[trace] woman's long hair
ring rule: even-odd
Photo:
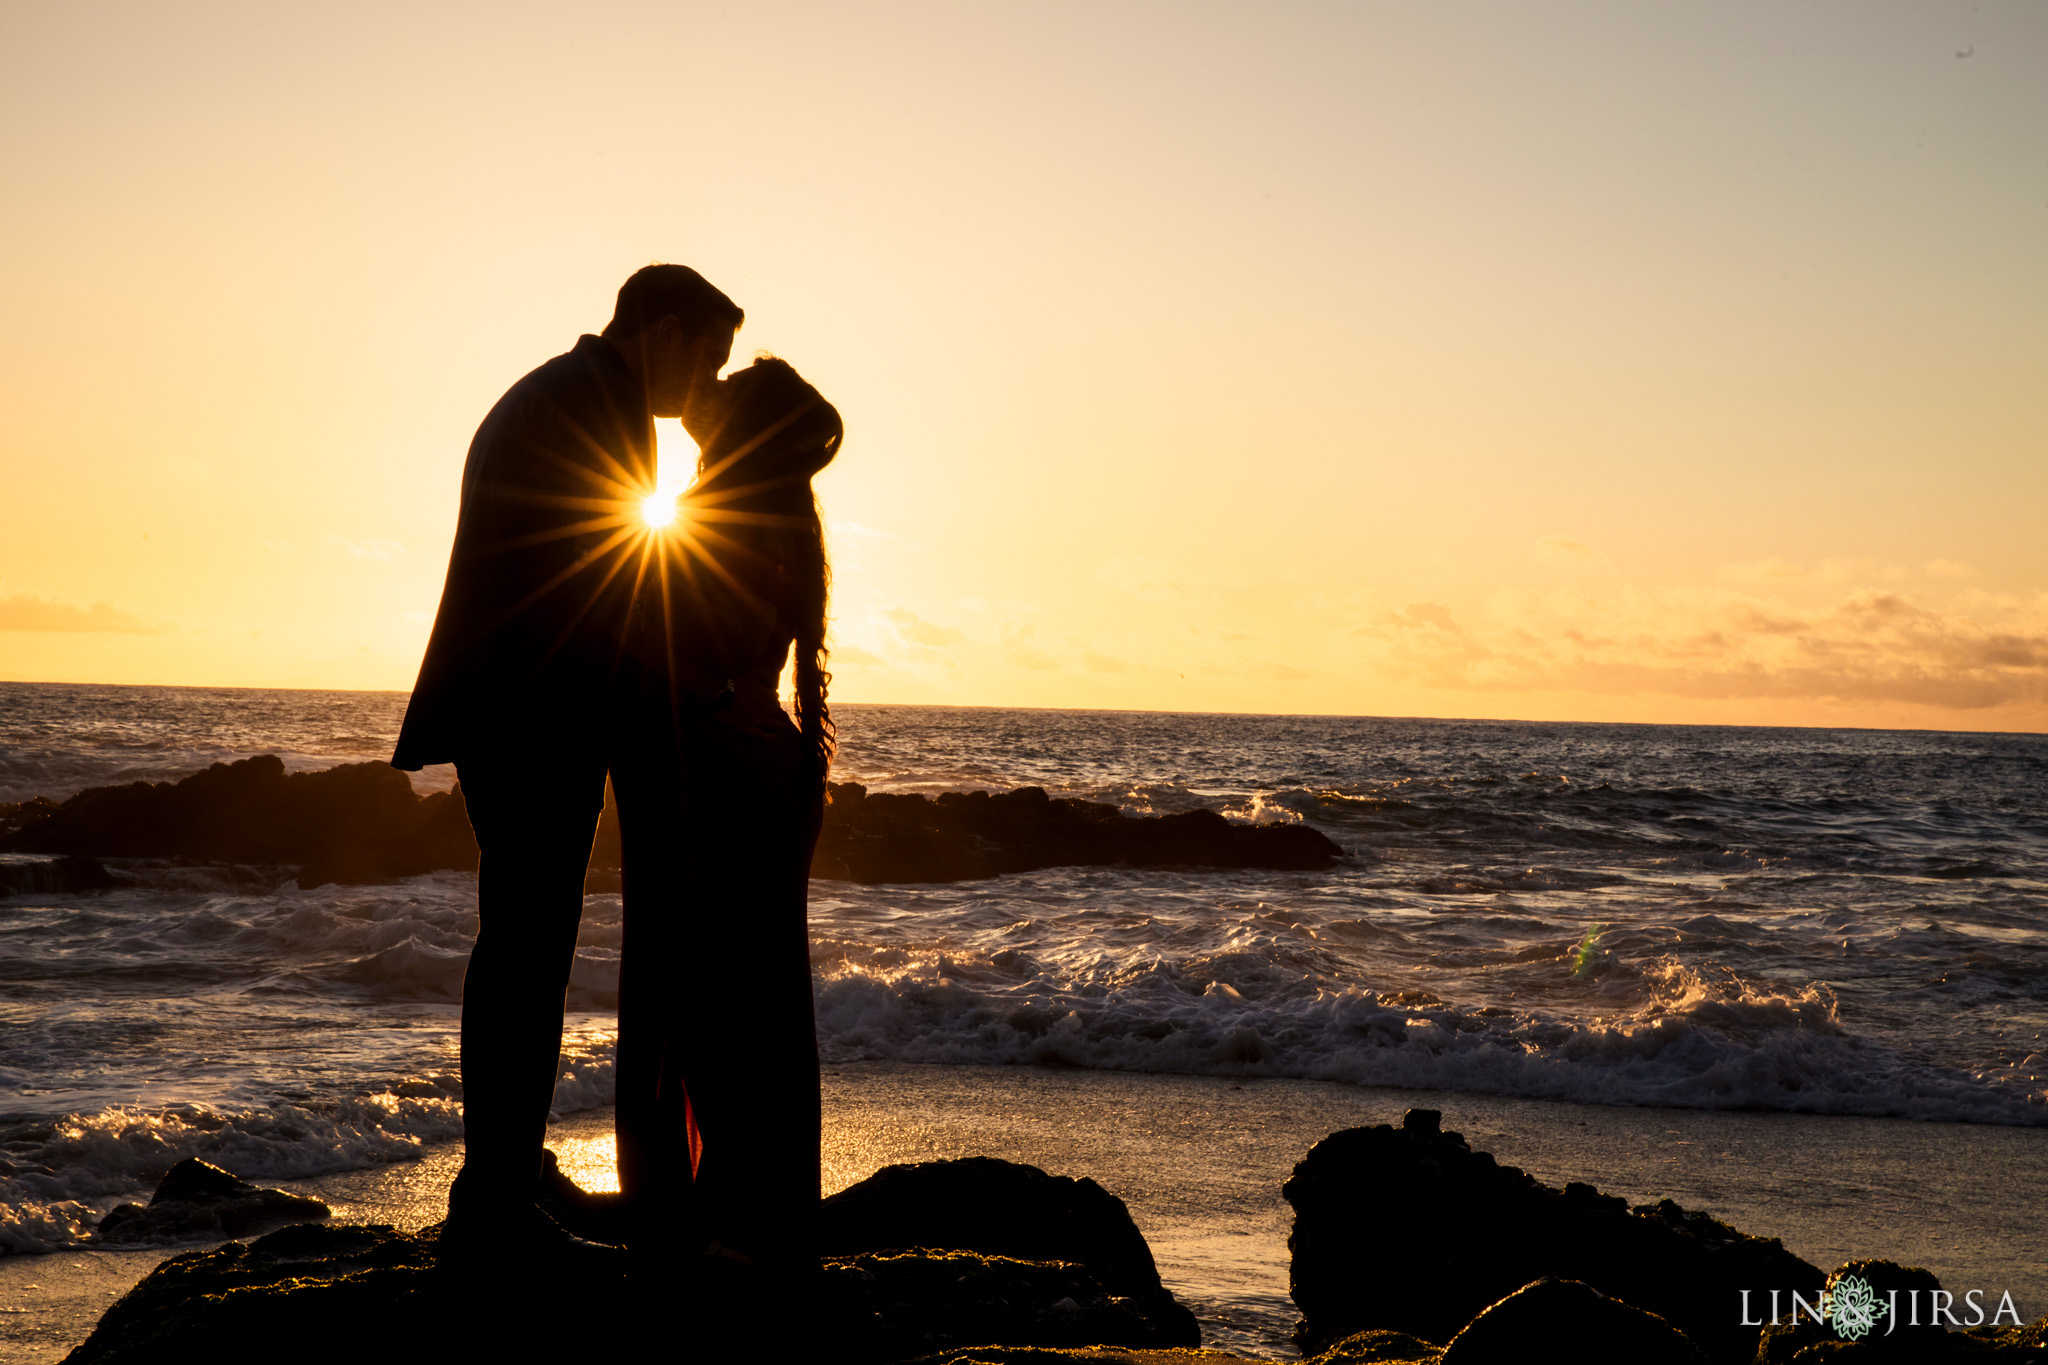
[[[765,354],[726,381],[730,405],[717,431],[702,448],[692,501],[703,509],[708,524],[764,528],[744,538],[753,542],[757,553],[738,555],[733,577],[742,594],[774,612],[785,639],[794,639],[794,699],[797,724],[818,757],[821,774],[828,767],[836,747],[836,734],[826,701],[830,678],[825,640],[830,573],[820,516],[809,479],[832,462],[844,437],[840,414],[786,362]]]

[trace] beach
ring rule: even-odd
[[[2047,1124],[2048,738],[2037,736],[848,705],[834,778],[892,798],[1022,790],[1115,808],[1112,817],[1307,827],[1342,850],[1325,868],[1044,865],[951,881],[812,880],[809,934],[825,1090],[827,1194],[894,1162],[988,1154],[1094,1180],[1124,1201],[1212,1346],[1289,1359],[1285,1179],[1326,1133],[1434,1108],[1472,1143],[1554,1187],[1581,1180],[1636,1203],[1668,1198],[1784,1244],[1825,1271],[1856,1255],[1927,1265],[1951,1288],[2007,1292],[2029,1319],[2048,1311],[2048,1275],[2027,1231],[2040,1223]],[[1,850],[0,1016],[0,1337],[10,1358],[55,1359],[166,1252],[95,1250],[95,1222],[187,1156],[329,1201],[337,1219],[419,1228],[438,1220],[463,1133],[455,1036],[464,971],[479,928],[475,873],[451,868],[326,885],[297,866],[30,847],[40,815],[93,789],[172,786],[262,756],[279,783],[387,755],[405,694],[0,684],[0,819],[17,820],[18,842]],[[595,887],[584,899],[555,1104],[564,1162],[591,1188],[608,1184],[623,901]],[[416,775],[421,802],[451,786],[446,771]],[[677,987],[731,963],[680,961]]]
[[[1107,1073],[1048,1068],[851,1063],[829,1067],[825,1079],[825,1193],[843,1188],[886,1164],[984,1155],[1035,1165],[1054,1174],[1091,1178],[1125,1201],[1152,1249],[1165,1282],[1201,1319],[1205,1346],[1257,1358],[1291,1361],[1286,1239],[1292,1218],[1279,1187],[1310,1146],[1333,1130],[1394,1122],[1410,1107],[1434,1108],[1472,1144],[1556,1187],[1579,1179],[1638,1204],[1668,1197],[1755,1235],[1774,1236],[1825,1271],[1852,1257],[1882,1257],[1929,1268],[1950,1288],[2009,1292],[2028,1321],[2048,1311],[2048,1258],[2036,1231],[2048,1218],[2048,1134],[2037,1129],[1830,1116],[1628,1108],[1298,1081]],[[104,1308],[169,1253],[142,1249],[0,1258],[0,1352],[27,1365],[58,1360],[88,1334]],[[420,1160],[277,1184],[327,1200],[336,1222],[384,1222],[412,1231],[439,1220],[462,1144],[431,1145]],[[612,1188],[610,1111],[594,1109],[557,1120],[550,1139],[569,1172],[588,1189]],[[1400,1237],[1400,1229],[1361,1229],[1361,1236]]]

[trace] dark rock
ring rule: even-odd
[[[0,898],[25,894],[56,894],[103,890],[118,885],[116,878],[97,859],[72,855],[45,861],[0,864]]]
[[[1260,1362],[1209,1352],[1192,1353],[1182,1350],[1155,1351],[1142,1348],[1126,1348],[1098,1345],[1077,1348],[989,1345],[945,1349],[904,1362],[900,1365],[1260,1365]]]
[[[1536,1357],[1571,1361],[1573,1365],[1705,1365],[1705,1359],[1690,1339],[1663,1318],[1608,1297],[1579,1281],[1547,1279],[1528,1285],[1485,1309],[1459,1332],[1442,1353],[1441,1365],[1522,1365]]]
[[[828,1287],[819,1325],[821,1339],[834,1343],[834,1354],[865,1361],[894,1361],[951,1347],[996,1342],[1014,1346],[1069,1347],[1109,1344],[1156,1348],[1188,1345],[1179,1322],[1159,1322],[1141,1300],[1112,1295],[1084,1267],[1068,1262],[1030,1262],[963,1251],[919,1250],[827,1258],[823,1268]]]
[[[1119,1347],[1097,1344],[1078,1348],[990,1345],[950,1348],[900,1363],[903,1365],[1265,1365],[1262,1361],[1210,1351],[1165,1350]]]
[[[1240,825],[1206,809],[1150,818],[1128,817],[1112,805],[1051,797],[1041,788],[1029,787],[1001,793],[951,792],[932,798],[916,795],[870,795],[858,784],[834,785],[811,875],[866,883],[964,880],[1054,866],[1182,866],[1321,870],[1341,856],[1343,851],[1320,832],[1305,825]]]
[[[59,804],[46,796],[37,796],[27,801],[0,803],[0,847],[14,847],[13,841],[26,829],[38,825],[55,813]]]
[[[1091,1180],[1051,1176],[1037,1167],[982,1157],[889,1166],[821,1202],[818,1244],[827,1256],[922,1247],[968,1250],[1018,1259],[1072,1261],[1086,1266],[1112,1293],[1127,1294],[1156,1292],[1162,1287],[1152,1255],[1123,1202]]]
[[[406,775],[382,763],[349,764],[317,772],[287,773],[277,756],[264,755],[228,764],[218,763],[177,783],[136,783],[85,790],[21,826],[5,843],[12,849],[109,857],[179,858],[243,864],[298,865],[301,885],[383,881],[442,868],[474,868],[477,855],[460,792],[416,797]]]
[[[537,1265],[509,1255],[501,1266],[456,1268],[438,1259],[438,1228],[410,1236],[389,1228],[304,1225],[282,1230],[246,1246],[236,1243],[167,1260],[107,1312],[91,1336],[67,1358],[69,1365],[153,1365],[234,1343],[277,1343],[296,1365],[360,1362],[368,1333],[418,1359],[578,1359],[589,1353],[593,1324],[623,1342],[661,1342],[684,1354],[724,1328],[707,1320],[733,1304],[715,1291],[730,1262],[628,1277],[611,1258],[568,1258]],[[846,1365],[871,1365],[992,1340],[1023,1346],[1152,1345],[1159,1331],[1131,1301],[1108,1294],[1094,1277],[1072,1263],[1030,1263],[963,1252],[910,1252],[825,1260],[808,1303],[787,1299],[749,1308],[739,1330],[754,1352],[714,1353],[706,1359],[806,1359],[792,1340],[806,1332]]]
[[[1313,1148],[1282,1189],[1295,1211],[1290,1281],[1293,1298],[1305,1316],[1295,1336],[1307,1355],[1368,1327],[1406,1332],[1427,1341],[1447,1341],[1490,1304],[1544,1278],[1571,1279],[1667,1320],[1716,1363],[1747,1365],[1756,1352],[1760,1328],[1741,1326],[1739,1290],[1773,1287],[1818,1294],[1824,1276],[1775,1241],[1753,1237],[1669,1201],[1637,1208],[1580,1183],[1559,1192],[1470,1148],[1460,1134],[1441,1130],[1438,1114],[1417,1110],[1397,1129],[1387,1125],[1336,1132]]]
[[[1053,1176],[1030,1166],[985,1157],[890,1166],[822,1202],[818,1244],[827,1257],[926,1248],[966,1251],[1023,1262],[1078,1263],[1113,1296],[1130,1299],[1157,1328],[1156,1345],[1199,1346],[1200,1332],[1192,1312],[1177,1302],[1162,1284],[1150,1250],[1123,1202],[1091,1180]]]
[[[574,1265],[546,1267],[549,1302],[576,1303],[577,1312],[505,1312],[506,1282],[533,1268],[508,1263],[503,1281],[481,1285],[437,1270],[433,1235],[407,1236],[389,1227],[304,1225],[281,1230],[246,1246],[237,1242],[168,1259],[107,1311],[91,1335],[66,1358],[67,1365],[142,1365],[218,1353],[232,1343],[273,1343],[297,1365],[338,1365],[363,1359],[366,1340],[402,1343],[407,1352],[487,1349],[495,1359],[572,1358],[571,1348],[587,1348],[591,1321],[604,1322],[605,1297],[618,1298],[618,1284],[581,1281]],[[522,1348],[530,1346],[547,1354],[529,1357]]]
[[[406,775],[381,763],[348,764],[318,772],[287,773],[278,757],[265,755],[212,767],[176,783],[137,783],[88,789],[57,805],[44,798],[0,808],[0,849],[103,857],[170,858],[232,864],[298,867],[301,887],[381,882],[441,869],[472,870],[478,857],[461,790],[416,797]],[[833,786],[812,875],[866,882],[960,881],[1067,864],[1319,870],[1331,865],[1343,851],[1317,830],[1301,825],[1238,825],[1209,810],[1135,819],[1106,804],[1050,798],[1044,790],[872,796],[856,783]],[[616,813],[609,797],[594,841],[587,890],[617,890],[620,853]]]
[[[392,1226],[379,1224],[345,1225],[298,1223],[277,1230],[251,1243],[251,1251],[279,1262],[336,1260],[358,1265],[406,1264],[424,1266],[432,1262],[433,1242],[399,1237]]]
[[[1374,1329],[1356,1333],[1340,1341],[1313,1359],[1311,1365],[1438,1365],[1443,1349],[1404,1333]]]
[[[103,1242],[133,1242],[147,1240],[236,1237],[274,1224],[329,1217],[329,1206],[317,1199],[255,1186],[218,1167],[190,1157],[174,1165],[159,1183],[148,1206],[121,1204],[104,1216],[97,1227],[96,1240]]]

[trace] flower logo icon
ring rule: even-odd
[[[1888,1310],[1879,1303],[1870,1284],[1858,1276],[1844,1276],[1828,1291],[1829,1322],[1840,1337],[1853,1341],[1861,1339]]]

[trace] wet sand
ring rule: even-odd
[[[1398,1120],[1407,1107],[1435,1108],[1472,1144],[1552,1185],[1580,1179],[1637,1202],[1667,1197],[1784,1244],[1825,1270],[1855,1256],[1880,1256],[1933,1269],[1946,1287],[2010,1291],[2026,1321],[2048,1312],[2048,1253],[2035,1231],[2048,1222],[2048,1130],[1773,1114],[1602,1108],[1472,1095],[1357,1088],[1330,1084],[1014,1068],[844,1064],[825,1074],[825,1187],[829,1194],[889,1163],[983,1154],[1036,1165],[1056,1174],[1091,1177],[1124,1199],[1152,1247],[1165,1281],[1202,1319],[1207,1346],[1275,1360],[1295,1358],[1285,1339],[1296,1315],[1287,1293],[1288,1210],[1278,1189],[1309,1146],[1334,1129]],[[0,1358],[55,1362],[85,1337],[106,1305],[175,1250],[81,1251],[0,1260]],[[462,1160],[460,1143],[429,1148],[419,1161],[286,1184],[329,1201],[337,1220],[392,1223],[409,1231],[440,1220],[447,1183]],[[558,1121],[550,1138],[572,1175],[589,1188],[611,1187],[611,1113],[599,1110]]]

